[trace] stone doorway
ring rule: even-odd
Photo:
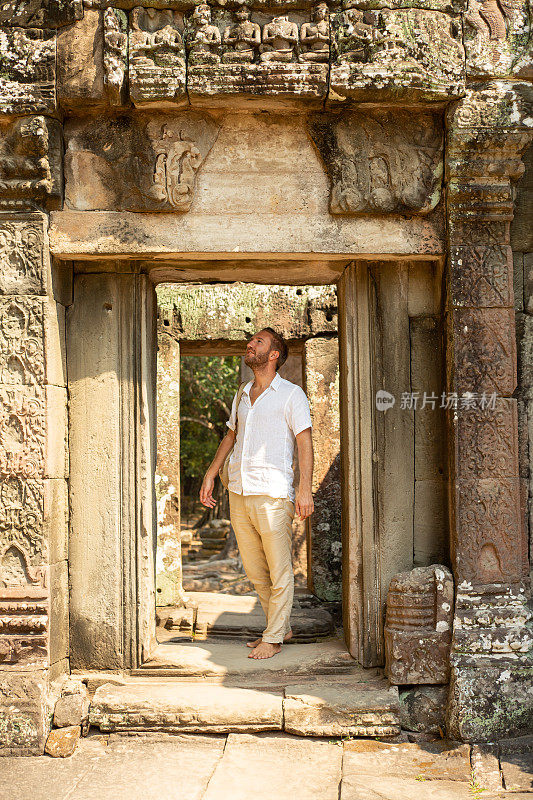
[[[70,405],[69,411],[71,467],[70,492],[71,519],[69,552],[72,579],[70,601],[72,668],[138,670],[155,650],[155,498],[153,480],[156,453],[155,420],[156,285],[162,282],[208,282],[226,275],[245,282],[278,283],[280,276],[297,287],[310,277],[315,285],[337,283],[339,310],[341,441],[343,487],[343,628],[349,654],[366,668],[383,664],[383,612],[387,587],[395,572],[448,559],[443,419],[426,408],[423,414],[397,404],[383,415],[375,410],[375,393],[382,388],[398,397],[410,390],[438,392],[442,383],[441,268],[440,261],[404,260],[310,262],[306,256],[283,262],[225,259],[175,262],[81,261],[75,264],[74,301],[68,312],[67,335]]]
[[[291,355],[279,374],[307,390],[314,418],[315,473],[314,478],[316,513],[307,522],[293,521],[293,561],[296,589],[292,620],[295,644],[327,641],[323,650],[326,658],[343,652],[341,609],[341,527],[339,383],[337,301],[336,286],[300,287],[235,283],[203,285],[174,284],[158,286],[157,450],[156,489],[158,509],[158,535],[156,593],[158,651],[145,667],[163,663],[184,669],[190,658],[189,641],[208,642],[220,650],[224,662],[234,653],[236,663],[243,651],[241,639],[256,639],[264,629],[264,617],[252,586],[246,578],[229,521],[228,495],[217,482],[218,502],[214,515],[201,506],[197,498],[201,479],[224,432],[232,397],[240,381],[253,377],[241,358],[245,344],[251,333],[270,323],[288,339]],[[292,652],[300,663],[305,662],[305,649]],[[298,480],[298,465],[295,457],[295,486]],[[312,666],[317,667],[315,651]]]

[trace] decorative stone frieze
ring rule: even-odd
[[[52,112],[55,108],[55,82],[56,36],[54,31],[40,29],[6,28],[0,29],[0,113],[14,114]]]
[[[449,256],[451,273],[449,287],[452,294],[448,302],[456,308],[465,307],[487,308],[492,307],[513,307],[514,301],[512,271],[512,251],[510,245],[488,245],[480,244],[475,246],[451,246]]]
[[[385,627],[385,643],[386,673],[391,683],[399,685],[406,684],[438,684],[447,683],[449,676],[449,657],[453,611],[453,577],[445,566],[434,565],[430,567],[422,567],[395,575],[390,584],[387,596],[387,605]]]
[[[312,107],[321,107],[326,96],[330,45],[328,12],[326,4],[318,4],[310,14],[300,11],[294,14],[281,13],[266,22],[264,15],[253,14],[247,6],[238,7],[231,17],[228,12],[218,11],[212,14],[208,6],[200,3],[189,18],[185,36],[187,51],[187,89],[191,105],[222,105],[254,107],[292,107],[294,103],[304,102]]]
[[[0,298],[0,384],[16,386],[27,384],[38,385],[44,382],[44,354],[42,348],[42,343],[44,332],[44,311],[42,301],[36,298]]]
[[[140,107],[151,105],[183,105],[187,103],[186,89],[185,52],[183,40],[183,16],[172,10],[165,10],[137,7],[130,14],[129,43],[129,87],[130,97],[135,106]]]
[[[498,0],[469,0],[464,19],[464,39],[467,62],[467,74],[472,77],[502,77],[513,75],[530,79],[533,75],[531,33],[531,7],[528,0],[518,0],[518,2],[498,2]]]
[[[310,134],[321,155],[332,184],[330,200],[330,212],[335,214],[388,213],[427,213],[436,206],[440,198],[443,167],[443,131],[440,116],[432,113],[383,110],[373,110],[362,112],[345,112],[341,115],[329,114],[314,114],[309,121]]]
[[[62,192],[61,154],[62,150],[60,125],[57,121],[34,115],[13,120],[0,120],[0,210],[30,210],[43,207],[54,208],[58,206]]]
[[[216,140],[219,126],[211,117],[195,112],[186,112],[174,115],[141,115],[72,122],[65,126],[67,149],[65,160],[66,188],[66,203],[70,208],[140,211],[187,211],[191,206],[198,170]],[[78,175],[90,165],[93,174],[90,184],[78,181]]]
[[[446,14],[419,8],[371,10],[349,8],[331,17],[333,48],[329,95],[330,101],[359,100],[411,99],[416,101],[446,99],[461,95],[464,89],[464,51],[461,38],[461,29],[457,19]]]

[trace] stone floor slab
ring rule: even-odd
[[[392,744],[372,741],[354,740],[345,744],[343,775],[359,778],[363,775],[397,777],[402,779],[412,779],[425,784],[429,781],[456,781],[469,783],[471,779],[470,745],[454,745],[444,742]]]
[[[380,685],[373,685],[311,683],[289,686],[285,688],[284,711],[284,727],[287,732],[300,735],[313,736],[392,736],[400,733],[399,700],[397,687],[388,688],[387,682],[383,680]]]
[[[533,735],[502,741],[500,745],[500,761],[506,790],[514,792],[523,791],[533,792]],[[512,794],[513,800],[515,800],[515,794]]]
[[[283,721],[281,693],[267,692],[200,683],[191,684],[155,680],[151,682],[130,683],[124,686],[105,684],[97,689],[92,700],[89,717],[90,723],[105,731],[135,730],[144,731],[215,732],[281,730]]]
[[[404,779],[384,774],[380,776],[371,776],[367,775],[359,777],[355,775],[343,776],[340,800],[472,800],[473,796],[467,783],[453,781],[419,781],[412,779]]]
[[[331,637],[319,643],[286,645],[274,658],[259,661],[248,658],[249,651],[243,643],[237,642],[212,641],[199,643],[191,642],[175,642],[169,641],[159,644],[149,659],[144,662],[142,670],[171,669],[176,676],[210,677],[232,675],[244,676],[257,675],[264,676],[270,674],[313,675],[357,669],[357,665],[346,649],[344,642],[339,638]]]
[[[301,800],[338,800],[341,774],[342,748],[328,741],[306,740],[280,735],[229,735],[223,756],[214,773],[203,800]]]

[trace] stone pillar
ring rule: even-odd
[[[181,606],[184,601],[180,523],[180,501],[181,497],[180,484],[180,342],[170,335],[160,331],[158,337],[157,402],[157,467],[156,486],[158,529],[156,600],[157,606]]]
[[[336,601],[341,599],[341,575],[342,559],[340,535],[341,518],[340,473],[339,367],[338,338],[319,336],[307,340],[305,344],[305,384],[310,403],[313,423],[313,441],[315,456],[315,466],[313,476],[313,489],[315,510],[310,522],[310,539],[311,551],[308,555],[313,590],[317,596],[326,601]]]
[[[70,601],[71,667],[81,669],[123,669],[137,666],[155,642],[155,518],[153,482],[155,458],[155,293],[147,278],[126,268],[125,272],[106,272],[75,275],[74,300],[67,318],[69,398],[69,436],[71,463],[70,498],[70,536],[69,549],[71,594]]]
[[[457,408],[449,411],[452,559],[457,588],[452,649],[452,671],[448,719],[450,736],[472,741],[486,741],[519,734],[531,726],[531,705],[526,693],[531,690],[531,636],[527,629],[526,588],[527,558],[518,463],[517,408],[512,396],[516,386],[516,353],[513,298],[513,269],[508,229],[513,215],[512,184],[524,171],[520,158],[533,134],[532,87],[526,83],[493,82],[470,87],[465,98],[450,110],[448,122],[447,185],[449,253],[447,296],[447,389],[459,396]]]
[[[46,213],[0,213],[0,754],[12,752],[19,754],[42,753],[49,726],[47,700],[50,678],[68,670],[67,476],[68,470],[66,443],[66,380],[64,344],[65,306],[70,302],[69,281],[61,282],[61,271],[57,271],[52,279],[48,250]]]

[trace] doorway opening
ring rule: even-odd
[[[243,643],[260,637],[266,622],[255,591],[245,575],[229,517],[229,497],[218,480],[215,487],[216,508],[206,510],[197,499],[202,479],[225,432],[233,397],[240,383],[254,378],[242,357],[248,338],[267,324],[279,330],[289,342],[289,356],[279,375],[303,388],[307,392],[314,420],[313,438],[315,454],[314,492],[317,511],[310,520],[293,522],[293,567],[295,575],[295,596],[291,620],[295,645],[319,645],[325,661],[344,661],[347,655],[342,633],[341,572],[342,555],[341,526],[339,371],[336,286],[321,287],[244,284],[164,285],[158,286],[157,375],[157,462],[155,479],[157,503],[156,613],[158,650],[146,666],[173,668],[184,674],[195,667],[194,649],[201,660],[208,651],[210,660],[221,668],[239,652],[249,665]],[[287,648],[289,661],[309,662],[316,669],[317,647],[305,650]],[[300,477],[295,453],[295,488]]]

